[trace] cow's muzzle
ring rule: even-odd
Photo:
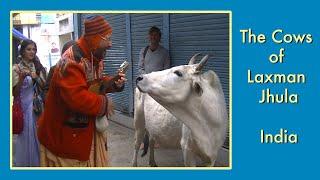
[[[143,78],[141,74],[140,76],[138,76],[136,80],[136,84],[138,84],[138,82],[143,80]]]

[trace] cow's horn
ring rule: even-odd
[[[190,59],[189,64],[190,65],[191,65],[195,64],[196,58],[196,57],[200,55],[202,53],[197,53]]]
[[[201,71],[208,60],[209,59],[209,55],[207,55],[203,57],[198,65],[197,64],[196,71],[199,71],[197,72]]]

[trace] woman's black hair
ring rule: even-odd
[[[23,40],[20,44],[20,48],[19,53],[22,57],[22,55],[24,52],[27,46],[31,44],[35,44],[34,45],[37,53],[37,46],[35,42],[31,40],[27,39],[25,40]]]
[[[37,53],[37,46],[35,42],[29,39],[25,39],[27,40],[23,40],[20,44],[20,48],[19,53],[22,57],[25,51],[26,47],[31,44],[35,44],[34,45]],[[37,75],[40,75],[40,71],[41,71],[45,74],[46,74],[46,70],[45,69],[41,63],[38,57],[35,54],[35,58],[32,60],[34,63]]]

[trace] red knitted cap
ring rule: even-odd
[[[86,36],[99,35],[97,34],[104,35],[110,34],[112,33],[112,29],[108,22],[105,20],[103,16],[97,15],[99,16],[94,16],[89,18],[85,20],[84,24],[85,28],[84,36]]]

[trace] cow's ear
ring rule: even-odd
[[[200,96],[202,95],[203,91],[202,87],[201,86],[198,82],[193,82],[193,89],[196,93],[197,94]]]
[[[204,79],[210,83],[208,84],[212,87],[215,87],[217,84],[218,82],[219,84],[218,77],[214,71],[210,70],[206,72],[205,72],[202,77]]]

